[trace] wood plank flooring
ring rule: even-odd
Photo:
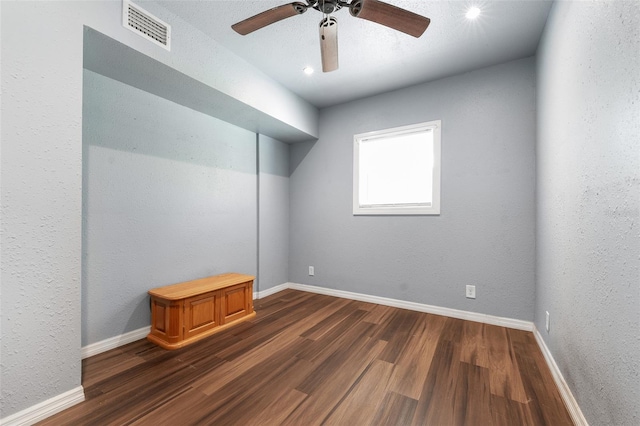
[[[255,302],[256,318],[182,349],[169,352],[143,340],[83,360],[83,383],[86,401],[43,421],[41,425],[436,425],[572,425],[571,420],[532,333],[444,317],[298,291],[286,290]]]

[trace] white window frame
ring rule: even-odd
[[[440,215],[441,157],[441,119],[427,122],[359,134],[354,135],[353,166],[353,215]],[[433,131],[433,158],[434,162],[433,166],[432,185],[432,202],[430,206],[403,205],[365,206],[361,206],[359,200],[359,146],[361,142],[379,138],[387,138],[407,133],[424,132],[427,131]]]

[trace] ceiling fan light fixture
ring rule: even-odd
[[[330,15],[329,17],[322,19],[319,26],[322,68],[323,72],[330,72],[338,69],[338,48],[337,19]]]
[[[481,12],[480,8],[476,6],[471,6],[467,11],[465,15],[465,17],[469,20],[474,20],[480,16]]]

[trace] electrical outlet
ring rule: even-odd
[[[546,316],[545,319],[545,327],[547,332],[549,332],[550,326],[550,315],[548,311],[545,311]]]
[[[314,276],[314,266],[309,266],[309,276]]]
[[[476,297],[476,287],[473,285],[467,285],[466,288],[466,297],[468,298],[475,299]]]

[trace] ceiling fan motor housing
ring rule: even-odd
[[[337,10],[338,8],[338,4],[336,0],[320,0],[319,3],[319,9],[322,13],[326,14],[330,14]]]

